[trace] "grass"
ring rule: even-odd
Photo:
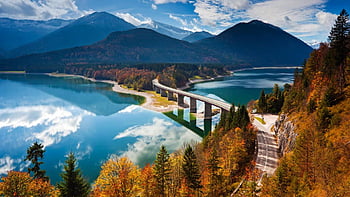
[[[161,97],[160,94],[155,93],[157,92],[151,91],[143,91],[149,94],[152,94],[154,99],[155,99],[153,105],[158,106],[165,106],[177,104],[173,101],[169,101],[167,97]]]
[[[27,72],[25,71],[0,71],[0,73],[11,74],[24,74]]]
[[[264,125],[267,123],[262,119],[263,118],[258,117],[254,117],[254,118]]]

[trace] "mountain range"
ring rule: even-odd
[[[215,36],[207,32],[203,31],[199,32],[195,32],[182,39],[182,40],[193,43],[194,42],[207,38],[209,38]]]
[[[81,18],[45,36],[37,41],[13,50],[13,53],[17,54],[39,53],[0,61],[0,69],[38,70],[53,71],[58,70],[67,65],[87,64],[146,63],[218,63],[230,65],[255,66],[280,66],[301,65],[312,50],[310,46],[279,28],[275,26],[255,20],[248,23],[240,23],[215,36],[202,32],[189,34],[185,39],[193,43],[176,39],[149,29],[138,28],[113,15],[103,12],[97,12]],[[160,26],[158,22],[158,28],[177,30],[171,26]],[[180,30],[178,35],[182,35]]]
[[[225,59],[238,61],[243,63],[257,66],[286,65],[300,65],[308,58],[312,48],[304,42],[279,28],[270,24],[268,24],[258,20],[254,20],[247,23],[240,23],[226,30],[217,36],[201,40],[195,43],[201,46],[214,50],[222,54]],[[224,63],[230,63],[229,61]]]
[[[35,53],[39,53],[63,49],[92,44],[103,39],[111,33],[117,31],[123,31],[132,29],[137,28],[129,23],[113,15],[106,12],[95,12],[95,13],[88,15],[78,19],[67,25],[43,37],[36,41],[17,48],[11,51],[10,54],[12,57],[19,56],[27,54]]]
[[[186,37],[192,34],[193,32],[185,30],[169,25],[155,21],[151,21],[151,22],[139,25],[138,28],[144,28],[151,29],[157,32],[168,36],[174,38],[181,40]]]
[[[18,20],[6,18],[0,18],[0,50],[4,51],[8,51],[20,46],[34,41],[54,31],[67,25],[73,21],[69,20],[54,19],[46,21],[28,20]]]

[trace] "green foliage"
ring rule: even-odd
[[[58,187],[61,193],[61,196],[66,197],[81,197],[88,196],[90,190],[90,186],[88,182],[82,177],[82,174],[80,170],[76,165],[76,161],[75,157],[73,153],[69,153],[67,160],[65,161],[66,165],[64,167],[64,171],[61,175],[61,176],[63,180],[58,184]]]
[[[189,145],[188,145],[184,152],[183,163],[182,167],[184,172],[184,177],[185,175],[186,182],[189,188],[194,189],[192,190],[196,191],[204,186],[201,185],[200,179],[201,175],[200,174],[199,167],[198,165],[196,156],[191,146]]]
[[[38,160],[43,159],[43,158],[45,150],[42,148],[45,147],[41,144],[36,142],[34,144],[27,149],[27,155],[25,159],[25,161],[29,161],[32,163],[33,167],[28,167],[28,171],[29,173],[33,172],[33,177],[36,178],[41,178],[48,179],[45,174],[46,172],[45,170],[41,170],[40,167],[41,164],[43,164],[43,162]]]
[[[162,145],[154,163],[154,165],[156,184],[157,192],[159,196],[166,196],[167,190],[169,185],[169,181],[170,171],[171,170],[169,160],[169,155],[164,145]]]
[[[260,94],[260,96],[258,102],[258,106],[261,113],[265,113],[267,110],[267,103],[265,93],[263,89]]]

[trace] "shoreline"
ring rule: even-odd
[[[108,80],[97,80],[93,78],[89,78],[84,76],[71,74],[53,73],[47,73],[45,74],[54,77],[77,77],[94,82],[98,82],[107,83],[113,85],[112,90],[113,91],[117,93],[132,95],[140,96],[145,98],[145,102],[139,105],[140,106],[146,109],[162,113],[172,111],[178,108],[178,106],[175,101],[173,105],[161,106],[159,106],[155,105],[156,100],[155,95],[145,92],[141,92],[134,90],[124,88],[119,85],[116,81]]]

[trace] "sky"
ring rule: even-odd
[[[218,34],[224,30],[240,22],[248,22],[255,19],[277,26],[308,43],[319,42],[325,42],[337,16],[343,8],[350,12],[350,0],[0,0],[0,17],[5,17],[19,19],[46,20],[56,18],[69,19],[73,19],[98,11],[105,11],[115,15],[135,25],[149,23],[153,20],[175,26],[186,30],[195,31],[207,31],[214,34]]]

